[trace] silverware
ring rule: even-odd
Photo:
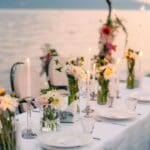
[[[90,132],[90,134],[92,134],[94,130],[95,126],[95,121]]]
[[[108,123],[121,126],[126,126],[126,124],[124,123],[117,122],[113,122],[101,120],[96,120],[97,122],[101,122]]]
[[[125,126],[127,125],[123,123],[113,122],[107,122],[115,125]]]
[[[32,112],[39,113],[40,113],[40,110],[32,110]]]
[[[101,138],[97,137],[93,137],[94,140],[101,140]]]
[[[139,115],[143,115],[140,113],[136,114]]]
[[[92,134],[94,130],[95,126],[95,123],[97,122],[94,122],[93,126],[90,132],[90,134]],[[96,140],[101,140],[101,138],[97,137],[94,136],[93,139]]]

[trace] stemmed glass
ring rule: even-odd
[[[116,84],[116,78],[114,75],[110,80],[109,84],[109,88],[108,101],[107,103],[108,107],[113,107],[114,103],[115,99],[116,100],[118,92],[117,94],[117,92],[118,88]]]
[[[91,86],[90,88],[91,80],[91,76],[90,72],[87,72],[87,76],[86,87],[86,106],[83,112],[87,113],[86,114],[85,117],[92,117],[91,114],[94,110],[92,109],[89,102],[90,102],[91,96]]]
[[[32,107],[31,109],[32,105],[31,105],[33,101],[33,98],[31,97],[27,97],[25,98],[24,98],[27,103],[27,119],[26,130],[25,128],[22,132],[22,137],[25,139],[33,139],[37,137],[37,134],[33,132],[32,128],[31,127],[31,111]]]

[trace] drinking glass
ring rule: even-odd
[[[81,120],[81,125],[84,133],[87,134],[92,134],[94,129],[95,123],[95,121],[93,117],[87,118],[89,117],[82,117]]]
[[[26,124],[27,122],[26,127],[27,128],[22,131],[22,137],[25,139],[33,139],[37,137],[37,134],[33,132],[32,128],[31,127],[32,123],[31,122],[31,108],[32,110],[31,106],[32,108],[31,102],[32,104],[33,98],[31,97],[26,97],[25,100],[27,103],[27,120]]]
[[[137,104],[137,99],[131,98],[130,97],[125,100],[127,110],[134,111],[136,110]]]

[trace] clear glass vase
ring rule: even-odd
[[[142,68],[141,61],[142,52],[138,51],[130,50],[131,51],[127,50],[132,54],[128,55],[131,57],[127,58],[127,80],[126,84],[127,82],[127,87],[128,89],[132,89],[137,88],[141,86],[143,76],[143,72]]]
[[[109,91],[109,80],[107,80],[102,76],[100,76],[98,80],[99,86],[100,86],[100,90],[98,90],[97,99],[97,103],[101,105],[105,105],[107,102],[108,95]]]
[[[69,105],[76,100],[78,100],[78,95],[79,89],[78,84],[78,80],[75,79],[74,76],[67,74],[68,80],[69,95],[68,98],[68,105]]]
[[[0,134],[0,150],[16,150],[16,136],[15,123],[14,114],[12,112],[8,111],[7,111],[4,113],[0,114],[1,127]]]
[[[126,81],[127,85],[128,90],[129,89],[133,89],[139,87],[141,78],[139,64],[137,59],[133,60],[131,60],[127,61],[127,70],[128,68],[127,73],[128,73],[127,76],[127,83]]]
[[[12,132],[2,133],[0,135],[0,149],[3,150],[16,150],[16,132],[14,131],[10,131]]]
[[[60,124],[59,115],[58,110],[52,107],[51,104],[47,104],[49,105],[44,106],[43,111],[43,117],[41,119],[41,130],[45,132],[54,131],[56,131],[58,128]]]

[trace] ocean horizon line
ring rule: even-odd
[[[18,7],[14,8],[16,7],[10,8],[1,8],[0,6],[0,10],[59,10],[57,11],[62,10],[62,11],[64,10],[68,11],[75,10],[79,11],[77,10],[83,11],[81,10],[86,11],[87,10],[88,11],[97,10],[102,11],[109,10],[106,8],[27,8],[21,7],[23,8],[16,8]],[[137,8],[133,8],[135,9],[131,8],[125,8],[123,9],[119,8],[115,8],[112,10],[126,11],[126,10],[133,11],[137,11],[141,9],[141,7]],[[150,11],[150,7],[149,9],[147,8],[144,10]]]

